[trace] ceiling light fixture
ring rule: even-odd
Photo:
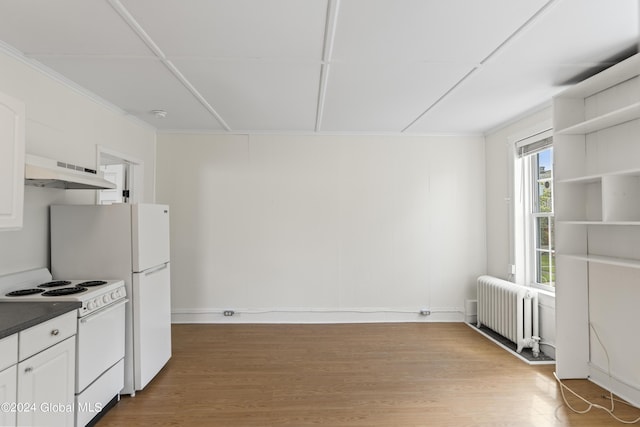
[[[152,110],[151,113],[154,114],[157,119],[162,119],[166,117],[167,116],[167,112],[164,110]]]

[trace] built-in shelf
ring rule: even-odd
[[[558,254],[559,256],[563,256],[569,258],[588,262],[632,268],[640,269],[640,260],[607,256],[588,254]]]
[[[614,126],[633,120],[640,118],[640,102],[636,103],[585,121],[556,131],[556,134],[565,135],[580,135],[594,132]]]
[[[581,220],[559,220],[555,222],[560,224],[579,225],[596,225],[610,226],[608,225],[615,226],[636,226],[640,225],[640,221],[603,221]]]
[[[633,223],[640,222],[640,172],[637,168],[632,170],[621,170],[616,172],[558,180],[556,190],[561,203],[558,207],[557,220],[562,221],[572,221],[610,223]]]
[[[637,375],[637,361],[640,356],[640,344],[630,343],[627,336],[615,332],[636,324],[634,307],[629,304],[640,298],[640,155],[639,135],[640,129],[640,55],[635,55],[554,96],[554,208],[557,224],[555,240],[556,260],[556,348],[556,372],[559,378],[589,378],[595,368],[606,370],[607,362],[594,339],[589,324],[599,324],[606,333],[607,351],[616,357],[618,374],[630,377]],[[624,394],[629,390],[612,382],[603,385],[615,393]],[[640,399],[640,388],[633,391]]]
[[[567,183],[586,184],[595,183],[599,181],[604,177],[613,176],[636,176],[640,177],[640,169],[630,169],[628,170],[623,170],[606,173],[596,174],[592,174],[583,176],[561,179],[555,181],[561,184]]]

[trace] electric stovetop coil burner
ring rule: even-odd
[[[57,289],[50,290],[43,293],[42,292],[42,296],[59,296],[76,294],[87,291],[87,288],[79,286],[74,286],[72,287],[68,287]]]
[[[91,280],[93,281],[88,281],[82,282],[77,284],[77,286],[86,287],[100,286],[105,284],[108,282],[101,280]]]
[[[52,281],[41,284],[37,286],[41,288],[46,288],[64,286],[69,285],[72,283],[70,281],[64,280],[59,280],[57,281]]]
[[[4,296],[13,297],[26,296],[30,295],[39,294],[44,292],[44,289],[33,288],[29,288],[27,289],[23,289],[10,292]]]

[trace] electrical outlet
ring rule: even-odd
[[[431,314],[430,310],[426,309],[421,309],[419,312],[420,315],[423,316],[429,316]]]
[[[223,315],[228,317],[231,316],[232,316],[236,313],[232,310],[225,310],[224,312],[223,310]]]

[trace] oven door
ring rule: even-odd
[[[81,392],[104,372],[124,357],[125,349],[125,304],[129,301],[125,299],[114,303],[98,311],[78,319],[76,366],[76,394]]]

